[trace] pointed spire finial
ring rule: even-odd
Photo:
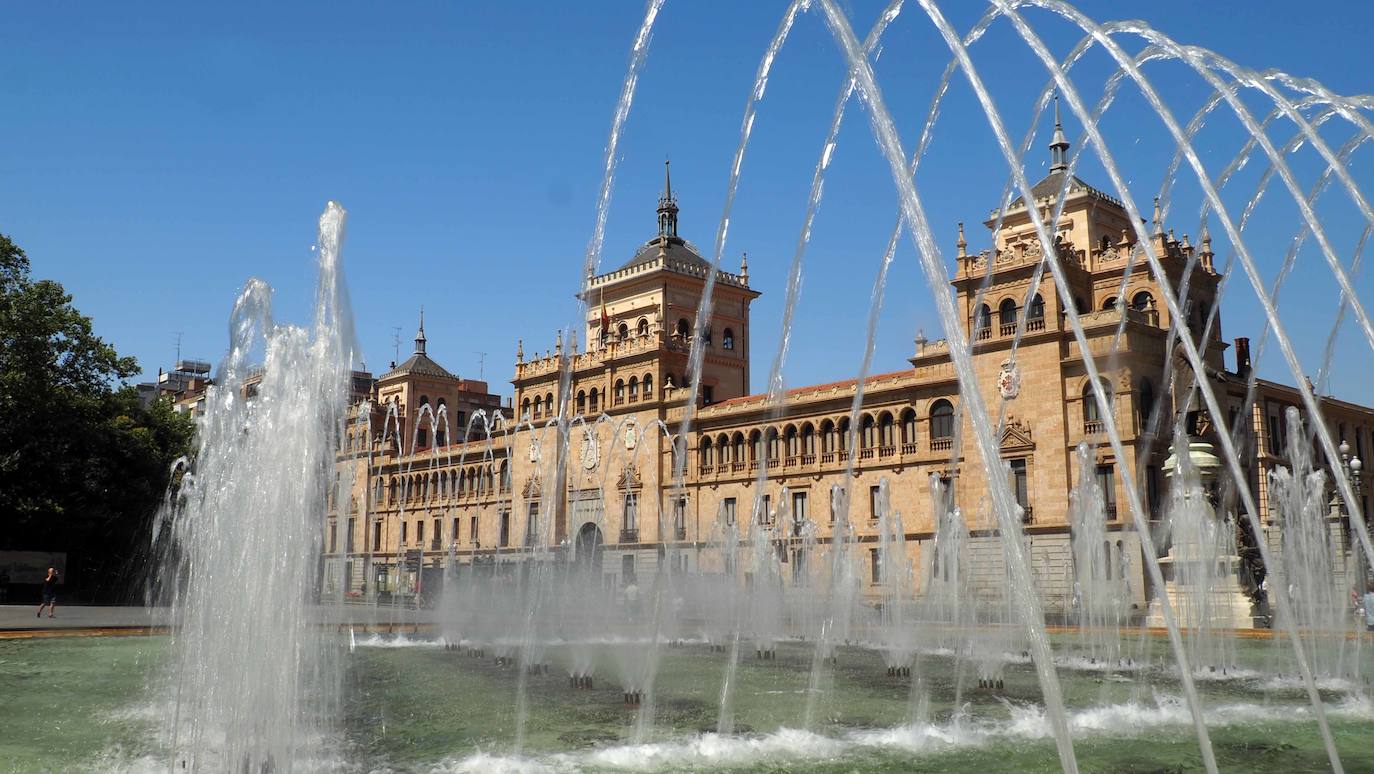
[[[523,363],[524,356],[523,347],[523,340],[518,338],[517,343],[517,363]]]
[[[427,341],[424,328],[424,318],[423,307],[421,304],[419,315],[419,326],[415,341],[415,354],[425,354]]]
[[[1051,161],[1050,172],[1066,172],[1068,168],[1067,154],[1070,144],[1067,140],[1060,121],[1059,104],[1059,95],[1057,91],[1054,96],[1054,111],[1055,123],[1051,142],[1049,146],[1051,150]]]
[[[1162,215],[1159,196],[1154,198],[1153,223],[1154,227],[1153,236],[1163,236],[1164,234]]]
[[[748,284],[749,275],[748,270],[747,251],[742,252],[740,274],[741,281],[746,285]]]
[[[958,238],[956,244],[958,252],[958,257],[967,257],[967,244],[964,229],[964,224],[961,220],[958,224]]]
[[[556,340],[555,353],[561,355],[563,347],[562,329],[558,329],[556,333]]]
[[[670,160],[665,159],[665,181],[664,190],[658,202],[658,220],[661,254],[667,240],[677,238],[677,228],[678,206],[671,189],[670,166]]]

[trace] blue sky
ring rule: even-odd
[[[364,357],[374,373],[384,371],[398,327],[405,357],[423,303],[432,354],[452,370],[475,377],[485,351],[485,378],[506,395],[518,337],[529,352],[552,347],[555,330],[575,319],[574,291],[593,222],[603,149],[642,3],[597,1],[577,3],[376,3],[218,5],[26,4],[9,9],[0,64],[0,228],[29,252],[36,275],[62,281],[106,338],[150,372],[171,364],[179,331],[183,356],[217,361],[225,352],[229,306],[246,277],[258,275],[274,286],[279,319],[303,320],[312,295],[314,223],[328,198],[351,211],[345,260]],[[785,2],[666,2],[624,138],[602,265],[622,263],[654,229],[653,210],[665,155],[671,155],[684,235],[708,250],[714,237],[746,94]],[[779,339],[784,280],[796,243],[811,174],[845,67],[816,13],[803,15],[774,69],[748,151],[724,265],[733,270],[747,249],[753,285],[764,293],[753,311],[755,388],[759,390]],[[810,246],[786,379],[791,386],[842,378],[857,370],[872,278],[896,212],[891,179],[861,110],[849,111]],[[1097,20],[1136,16],[1185,43],[1207,46],[1244,65],[1314,77],[1339,94],[1374,91],[1373,4],[1340,1],[1213,3],[1167,0],[1139,5],[1083,0],[1082,9]],[[917,181],[931,219],[952,255],[956,221],[967,221],[972,249],[988,245],[981,225],[1005,182],[1006,167],[965,80],[957,77]],[[913,0],[887,32],[877,68],[886,97],[910,149],[949,54]],[[1174,146],[1130,86],[1100,125],[1142,208],[1159,188]],[[915,254],[908,243],[897,254],[879,332],[875,371],[902,369],[916,331],[942,336]],[[1046,73],[1004,22],[972,51],[1015,138],[1022,137]],[[1279,304],[1310,374],[1334,318],[1335,286],[1319,254],[1309,245]],[[1272,277],[1298,225],[1291,199],[1275,184],[1246,232],[1266,279]],[[1333,379],[1337,394],[1365,402],[1373,368],[1368,347],[1347,322]],[[1199,77],[1162,63],[1146,69],[1183,123],[1211,93]],[[1349,197],[1333,189],[1318,207],[1342,260],[1349,262],[1360,224]],[[1232,158],[1244,138],[1235,119],[1218,115],[1198,138],[1199,153],[1213,176]],[[1239,273],[1224,308],[1223,336],[1258,335],[1263,317]],[[1180,176],[1169,225],[1196,234],[1200,190],[1189,172]],[[1112,67],[1099,51],[1073,71],[1086,101],[1094,103]],[[1080,36],[1043,11],[1026,14],[1059,56]],[[1264,165],[1255,160],[1222,193],[1236,213],[1250,196]],[[862,37],[883,3],[853,0],[844,5]],[[943,2],[956,29],[967,30],[984,4]],[[1025,165],[1033,181],[1045,172],[1047,123]],[[1292,158],[1305,189],[1321,169],[1306,147]],[[1351,175],[1368,191],[1374,150],[1364,149],[1352,161]],[[1271,348],[1260,368],[1268,377],[1294,381]],[[1095,159],[1086,159],[1079,175],[1106,190],[1110,184]],[[1324,134],[1334,149],[1350,135],[1350,126],[1332,122]],[[1270,135],[1281,145],[1293,131],[1281,121]],[[1362,299],[1374,302],[1368,278],[1356,280]],[[1262,116],[1269,108],[1250,96],[1246,103]],[[1078,121],[1068,120],[1069,138],[1079,143]]]

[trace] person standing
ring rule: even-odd
[[[37,617],[42,617],[44,606],[49,609],[48,617],[53,619],[55,612],[55,606],[57,586],[59,579],[58,573],[54,567],[49,567],[43,584],[42,599],[37,612]]]

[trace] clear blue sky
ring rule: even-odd
[[[227,345],[226,321],[232,299],[247,276],[258,275],[276,287],[279,318],[302,321],[311,298],[315,222],[326,200],[339,199],[351,212],[345,259],[366,364],[380,373],[392,357],[392,329],[399,326],[404,358],[423,303],[432,354],[453,371],[476,376],[479,352],[487,352],[485,378],[507,395],[517,337],[531,351],[551,348],[555,330],[575,318],[574,292],[592,225],[604,143],[642,3],[597,1],[550,3],[256,3],[236,5],[29,3],[9,8],[0,60],[0,229],[29,251],[36,275],[64,282],[102,335],[152,373],[174,360],[174,332],[183,332],[182,355],[218,361]],[[602,265],[622,262],[654,231],[653,209],[665,154],[671,155],[684,235],[708,250],[715,232],[745,96],[784,2],[668,2],[660,16],[623,147]],[[753,309],[756,390],[778,342],[784,277],[796,243],[806,192],[844,67],[818,14],[804,15],[776,64],[745,164],[725,265],[736,269],[740,250],[749,251],[752,283],[765,294]],[[850,110],[809,251],[787,382],[799,385],[845,377],[856,370],[873,273],[896,212],[891,182],[860,110]],[[1086,0],[1079,5],[1097,20],[1138,16],[1183,42],[1211,47],[1241,64],[1317,78],[1339,94],[1374,92],[1374,4],[1341,0],[1123,3]],[[951,255],[956,221],[968,221],[971,249],[988,245],[980,222],[995,205],[1007,171],[964,79],[956,78],[917,185]],[[909,148],[949,54],[913,0],[887,34],[877,70]],[[1143,208],[1157,190],[1173,147],[1130,86],[1101,125]],[[911,247],[899,252],[881,322],[875,371],[902,369],[916,329],[942,336]],[[1032,99],[1047,77],[1004,21],[973,51],[1016,138],[1026,131]],[[1311,372],[1333,317],[1336,296],[1319,254],[1309,248],[1280,304]],[[1248,233],[1269,277],[1297,228],[1288,195],[1273,187]],[[1339,395],[1367,402],[1374,357],[1347,323],[1334,382]],[[1147,69],[1185,122],[1209,94],[1201,80],[1172,64]],[[1198,148],[1214,175],[1242,142],[1234,117],[1209,121]],[[1320,208],[1347,262],[1360,225],[1348,197],[1333,190]],[[1259,335],[1254,295],[1239,274],[1225,310],[1224,336]],[[1196,233],[1199,187],[1185,174],[1169,221],[1179,233]],[[1095,103],[1110,66],[1099,52],[1074,71],[1086,100]],[[1028,16],[1061,56],[1080,36],[1043,11]],[[1264,165],[1253,161],[1227,190],[1227,204],[1239,212]],[[862,37],[882,3],[853,0],[845,5]],[[984,4],[943,2],[957,29],[968,29]],[[1369,192],[1374,152],[1358,152],[1351,172]],[[1044,174],[1046,125],[1026,166],[1033,180]],[[1305,188],[1316,178],[1315,153],[1294,156]],[[1105,189],[1109,181],[1091,159],[1079,174]],[[1349,125],[1332,123],[1326,136],[1335,148],[1351,134]],[[1293,382],[1273,353],[1262,372]],[[1284,123],[1271,134],[1280,143],[1293,131]],[[1374,304],[1366,271],[1361,296]]]

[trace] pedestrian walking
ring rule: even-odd
[[[59,581],[59,575],[54,567],[49,567],[43,583],[42,600],[37,611],[37,617],[42,617],[44,607],[48,608],[48,617],[53,618],[55,613],[56,593],[56,588]]]

